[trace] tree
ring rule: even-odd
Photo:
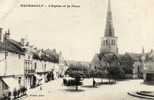
[[[93,82],[95,77],[100,78],[101,78],[103,82],[103,78],[105,78],[107,73],[106,74],[107,70],[106,72],[107,68],[107,61],[105,59],[105,54],[103,53],[98,53],[100,54],[96,54],[92,60],[91,64],[91,68],[90,75],[93,79]]]
[[[117,56],[113,53],[100,53],[99,55],[99,59],[102,60],[102,58],[105,63],[106,64],[104,69],[105,71],[106,73],[107,71],[107,75],[106,75],[109,80],[109,84],[110,82],[110,80],[113,79],[117,79],[118,77],[118,74],[121,70],[117,67],[119,67],[119,61]],[[115,78],[116,76],[117,78]]]
[[[72,79],[68,80],[64,79],[64,85],[69,86],[75,86],[76,91],[78,91],[78,86],[82,85],[82,78],[86,77],[85,76],[84,72],[85,68],[84,70],[83,67],[79,64],[75,64],[73,65],[72,63],[65,73],[65,75],[69,75],[71,77],[75,79]]]
[[[96,55],[95,56],[95,57],[92,62],[93,66],[96,66],[95,74],[94,77],[98,77],[101,78],[106,77],[109,79],[109,83],[111,79],[122,79],[126,78],[126,75],[131,74],[133,74],[133,69],[134,59],[128,54],[122,55],[118,55],[118,56],[113,53],[109,53],[110,52],[106,53],[100,53]]]
[[[118,67],[110,67],[108,70],[108,76],[115,80],[120,79],[124,79],[124,76],[125,74],[122,68]]]
[[[123,70],[125,74],[133,74],[133,67],[134,61],[128,54],[124,54],[126,55],[123,55],[119,57],[120,65]]]
[[[75,79],[76,80],[72,80],[70,83],[70,85],[74,86],[73,85],[76,87],[76,91],[78,91],[78,86],[82,85],[81,78],[83,78],[84,75],[83,74],[81,71],[71,71],[69,74],[69,76]]]

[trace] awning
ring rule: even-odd
[[[20,89],[20,87],[17,79],[16,79],[12,77],[5,77],[7,78],[3,78],[3,80],[8,86],[10,91],[14,91],[16,88],[16,90]]]
[[[42,77],[37,74],[33,75],[39,80],[42,80]]]

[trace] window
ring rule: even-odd
[[[108,40],[106,40],[106,45],[108,45]]]
[[[19,77],[18,83],[21,84],[21,77]]]
[[[113,40],[113,44],[115,45],[115,40]]]
[[[114,40],[113,41],[112,39],[111,44],[114,45]]]
[[[35,70],[37,67],[37,63],[35,61],[34,66]]]
[[[24,69],[27,70],[26,61],[24,61]]]
[[[112,40],[112,45],[115,45],[115,40]]]
[[[44,67],[46,71],[46,63],[44,66]]]

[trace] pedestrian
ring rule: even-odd
[[[93,81],[93,87],[97,86],[96,85],[96,81],[94,79]]]

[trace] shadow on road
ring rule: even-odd
[[[85,85],[81,87],[88,88],[99,88],[97,86],[93,87],[93,85]]]
[[[154,82],[141,82],[140,84],[148,85],[153,86],[154,86]]]
[[[69,92],[83,92],[86,91],[82,89],[78,89],[77,91],[74,89],[63,89],[64,91]]]

